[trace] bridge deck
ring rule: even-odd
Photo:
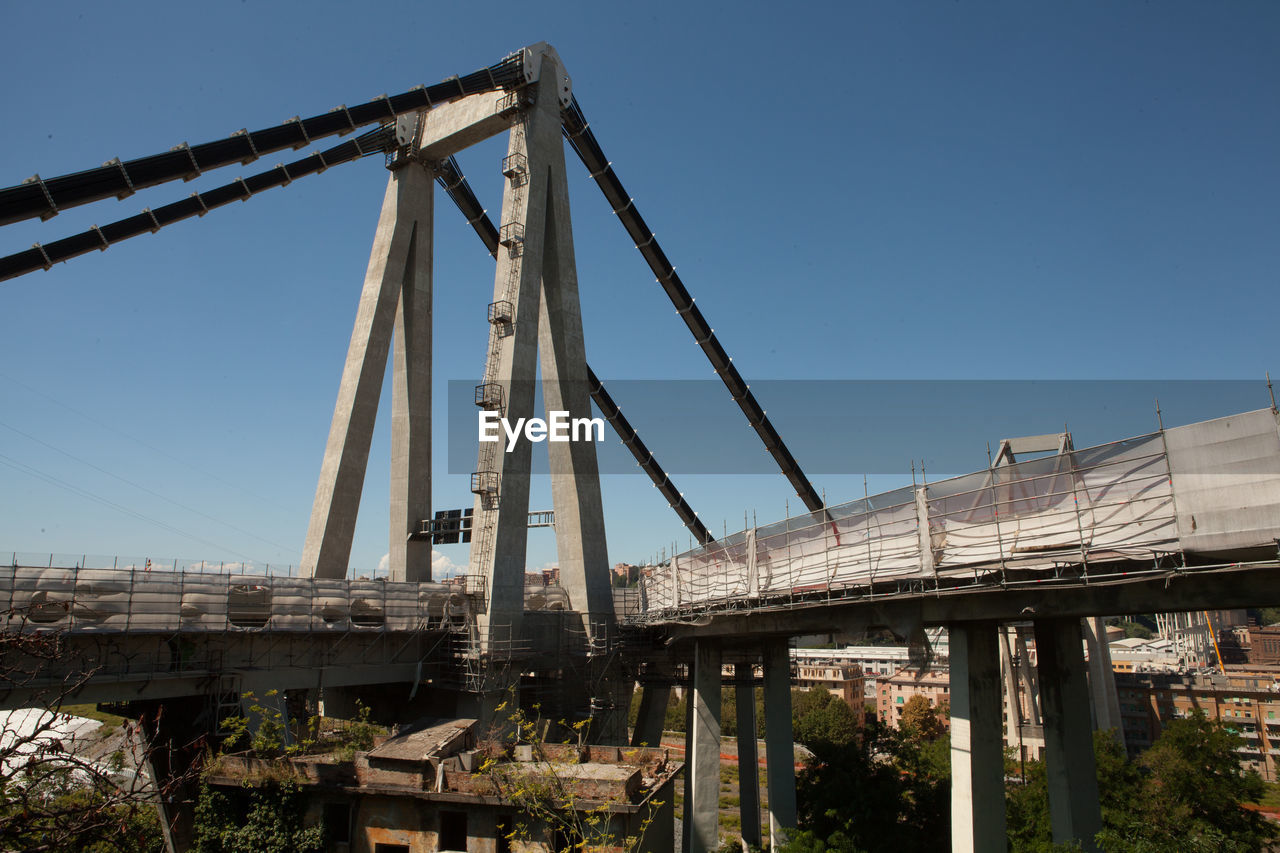
[[[1198,565],[1273,558],[1280,535],[1280,430],[1275,412],[1267,409],[1162,431],[1145,436],[988,469],[960,477],[885,493],[746,531],[677,556],[642,579],[644,611],[635,621],[657,623],[686,621],[708,612],[769,609],[820,600],[867,600],[886,595],[936,594],[944,590],[1007,589],[1012,585],[1047,586],[1060,582],[1087,583],[1104,575],[1120,577]]]

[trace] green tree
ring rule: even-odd
[[[1256,802],[1264,790],[1260,779],[1254,773],[1242,773],[1236,751],[1244,740],[1221,724],[1208,720],[1199,711],[1190,718],[1171,721],[1155,744],[1137,760],[1130,763],[1112,733],[1096,733],[1094,743],[1103,826],[1097,842],[1110,853],[1183,853],[1190,851],[1241,853],[1263,850],[1277,835],[1273,827],[1255,813],[1243,808],[1243,803]],[[1056,849],[1052,844],[1045,773],[1041,762],[1028,762],[1025,784],[1015,784],[1008,790],[1007,820],[1011,853],[1042,853]]]
[[[721,731],[724,736],[733,737],[741,736],[737,729],[737,688],[727,688],[722,691],[721,714]],[[754,688],[756,737],[761,739],[764,735],[764,711],[763,688]]]
[[[673,691],[667,709],[663,730],[677,732],[684,732],[686,728],[687,704],[687,696],[676,697]]]
[[[195,810],[193,850],[197,853],[318,853],[324,849],[324,833],[322,827],[304,825],[305,800],[297,784],[290,781],[271,781],[256,787],[247,787],[233,796],[205,785],[201,789]]]
[[[1274,607],[1264,607],[1252,612],[1256,612],[1256,617],[1260,625],[1271,625],[1280,622],[1280,608]]]
[[[1209,720],[1198,710],[1191,717],[1170,722],[1153,746],[1135,762],[1142,773],[1140,790],[1132,809],[1115,815],[1107,824],[1101,839],[1107,849],[1116,853],[1157,853],[1161,851],[1213,850],[1218,851],[1260,851],[1277,838],[1277,830],[1257,813],[1243,807],[1245,803],[1257,803],[1265,787],[1255,772],[1242,772],[1236,750],[1245,744],[1243,738],[1221,723]]]
[[[1008,786],[1006,794],[1006,818],[1010,853],[1046,853],[1071,848],[1053,844],[1048,802],[1047,778],[1043,762],[1032,761],[1025,764],[1026,775],[1021,783],[1013,782]],[[1104,825],[1113,825],[1123,820],[1126,811],[1138,794],[1140,780],[1137,768],[1128,761],[1126,754],[1113,732],[1094,732],[1094,750],[1100,800]],[[1010,759],[1007,763],[1007,777],[1012,778],[1019,769]]]
[[[817,753],[833,747],[849,746],[857,738],[861,721],[856,713],[842,700],[821,687],[815,686],[806,691],[792,690],[792,711],[793,733],[794,739]]]
[[[909,853],[947,849],[949,843],[949,739],[943,736],[925,747],[878,722],[872,722],[845,743],[819,738],[808,744],[815,754],[796,781],[802,832],[781,850],[790,853],[816,853],[820,851],[881,853]],[[829,704],[806,716],[815,716],[830,708]]]
[[[914,694],[904,703],[899,720],[899,729],[910,739],[918,741],[935,741],[944,733],[945,728],[938,710],[932,704],[928,698],[922,694]]]

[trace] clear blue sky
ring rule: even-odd
[[[0,59],[0,185],[213,139],[475,70],[528,43],[546,39],[558,48],[599,141],[747,379],[1258,379],[1275,372],[1280,246],[1280,7],[1273,3],[839,3],[787,9],[778,4],[554,4],[144,3],[6,4],[0,19],[8,38]],[[386,174],[375,157],[0,286],[0,549],[297,563]],[[583,169],[571,158],[573,212],[589,361],[608,379],[711,379],[711,370]],[[436,363],[439,408],[447,380],[476,376],[483,362],[492,264],[444,197],[437,198]],[[643,475],[605,478],[610,558],[636,561],[688,536]],[[201,178],[0,230],[0,255],[107,222],[298,156],[288,152]],[[773,521],[792,495],[781,476],[688,476],[677,480],[712,529],[741,527],[744,510]],[[387,550],[387,423],[383,417],[372,453],[352,564],[372,568]],[[459,158],[483,202],[498,210],[502,147],[492,142]],[[1009,414],[973,442],[973,469],[984,465],[986,439],[1059,430],[1063,418]],[[440,475],[433,484],[438,508],[470,505],[467,477]],[[861,495],[861,477],[813,475],[833,502]],[[679,414],[620,401],[640,430]],[[531,532],[530,566],[555,562],[551,534]],[[930,428],[947,435],[952,413],[939,409]],[[534,508],[550,507],[549,488],[535,485]],[[1077,444],[1123,437],[1102,432],[1078,436]],[[465,563],[462,548],[445,548],[444,559]],[[838,424],[828,452],[840,453]]]

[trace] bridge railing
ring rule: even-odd
[[[247,560],[241,561],[211,560],[154,556],[74,554],[39,552],[0,551],[0,560],[4,560],[11,566],[77,569],[159,570],[198,574],[227,574],[296,577],[300,575],[300,568],[297,564],[275,563]],[[348,573],[352,578],[391,579],[387,568],[361,569],[352,567]]]
[[[1180,546],[1170,469],[1162,432],[1105,445],[1001,466],[916,487],[902,488],[750,529],[678,555],[642,579],[647,617],[705,607],[742,607],[826,595],[843,597],[876,591],[886,584],[928,587],[996,583],[1057,567],[1151,557],[1177,552]]]

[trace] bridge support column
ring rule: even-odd
[[[430,544],[406,543],[407,533],[428,515],[430,495],[430,365],[431,245],[433,176],[418,164],[410,164],[390,174],[341,381],[299,570],[304,577],[341,578],[346,576],[380,394],[393,337],[399,330],[394,380],[393,439],[393,486],[404,494],[393,494],[391,552],[393,573],[403,580],[408,566],[396,560],[413,560],[410,577],[429,578]]]
[[[687,793],[684,805],[685,853],[709,853],[718,847],[721,734],[721,649],[715,642],[697,641],[692,676],[692,688],[688,697],[691,724],[687,733],[686,761]]]
[[[787,833],[797,827],[798,821],[791,701],[791,674],[789,645],[786,639],[772,641],[765,646],[763,660],[767,789],[771,846],[776,849],[785,842]]]
[[[736,663],[735,668],[735,684],[738,772],[740,804],[740,828],[743,842],[753,848],[761,848],[759,780],[756,734],[756,711],[754,691],[754,666],[750,663]]]
[[[956,853],[983,853],[1006,850],[1006,834],[1001,701],[1001,675],[997,624],[993,622],[973,623],[955,623],[949,626],[950,645],[951,742],[952,789],[951,800],[952,849]]]
[[[1086,637],[1088,645],[1089,684],[1094,710],[1094,728],[1100,731],[1111,731],[1123,747],[1123,730],[1116,685],[1106,635],[1105,623],[1101,617],[1090,617],[1085,620]]]
[[[671,689],[670,683],[645,683],[641,689],[641,697],[638,717],[631,741],[632,746],[659,746],[665,725],[666,712],[670,701]]]
[[[1063,845],[1077,840],[1085,851],[1098,851],[1094,837],[1102,829],[1090,716],[1090,703],[1082,645],[1081,624],[1078,618],[1061,617],[1036,620],[1034,625],[1045,740],[1045,757],[1053,841]]]

